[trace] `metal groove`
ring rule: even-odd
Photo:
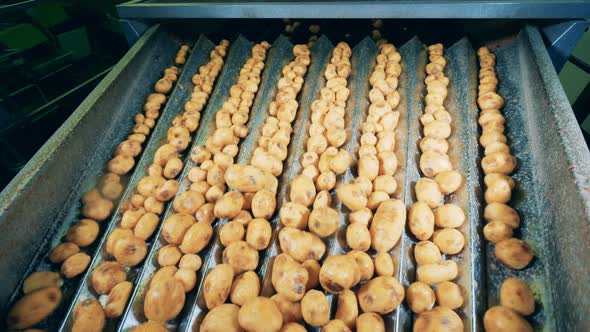
[[[199,128],[194,139],[186,153],[183,170],[177,179],[180,185],[178,192],[184,192],[190,184],[186,177],[190,169],[194,166],[194,162],[190,159],[190,155],[189,151],[196,145],[202,145],[214,128],[214,118],[216,111],[220,108],[226,97],[232,84],[236,81],[239,73],[239,69],[247,59],[252,44],[240,35],[231,45],[222,71],[217,79],[214,90],[210,98],[204,111]],[[143,302],[137,302],[143,300],[142,294],[146,285],[144,283],[158,267],[155,256],[158,250],[163,244],[160,236],[163,222],[169,214],[172,208],[171,200],[160,217],[160,223],[154,235],[152,235],[152,243],[149,244],[148,254],[144,262],[142,267],[138,269],[133,292],[117,329],[120,330],[138,324],[132,320],[143,316]]]
[[[157,125],[154,129],[141,157],[137,163],[126,189],[119,202],[127,201],[133,193],[139,180],[143,177],[152,161],[154,153],[159,147],[166,134],[172,120],[182,109],[183,103],[189,98],[191,89],[187,89],[191,84],[192,73],[196,72],[201,65],[205,63],[208,55],[215,45],[201,35],[182,72],[174,95],[163,110]],[[93,269],[101,263],[110,259],[110,255],[105,250],[107,236],[117,227],[121,217],[120,204],[118,204],[108,222],[108,227],[98,245],[98,249],[94,255],[91,262],[83,276],[75,294],[72,295],[72,301],[59,326],[60,331],[69,330],[72,322],[73,312],[77,304],[85,299],[96,296],[89,282]],[[127,279],[132,282],[144,261],[137,266],[127,269]],[[105,329],[112,329],[116,323],[116,319],[107,321]],[[148,238],[148,249],[151,244]]]

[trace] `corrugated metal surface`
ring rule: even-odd
[[[476,101],[477,70],[473,45],[465,38],[447,46],[449,93],[446,106],[453,118],[450,158],[466,179],[468,185],[448,199],[463,207],[470,221],[460,228],[468,239],[465,249],[454,258],[460,265],[459,284],[467,291],[466,303],[460,311],[467,330],[482,330],[482,317],[487,307],[498,302],[498,289],[505,276],[515,275],[531,283],[540,304],[532,319],[536,329],[565,330],[589,328],[586,316],[590,301],[585,295],[589,290],[590,276],[587,272],[590,229],[590,156],[536,28],[527,28],[511,41],[496,50],[499,88],[506,101],[507,135],[519,165],[514,177],[518,184],[512,201],[524,220],[519,235],[536,249],[537,257],[530,267],[516,273],[496,263],[491,246],[482,241],[482,196]],[[77,197],[92,185],[115,145],[133,124],[132,117],[149,91],[145,89],[176,50],[177,44],[165,32],[153,30],[143,39],[89,98],[0,197],[0,235],[3,245],[0,258],[4,288],[0,294],[3,304],[28,270],[45,266],[44,256],[53,241],[64,233],[79,208]],[[418,142],[421,136],[419,119],[423,106],[425,68],[427,57],[420,39],[416,37],[399,46],[403,68],[399,89],[402,99],[399,109],[401,116],[396,132],[396,152],[400,166],[396,174],[399,187],[398,196],[408,207],[414,200],[413,186],[418,177]],[[290,180],[301,170],[299,159],[304,151],[311,105],[324,83],[323,73],[335,42],[323,37],[312,47],[312,63],[305,78],[289,152],[280,181],[277,202],[284,202]],[[350,137],[344,147],[356,156],[360,125],[368,112],[368,78],[373,68],[377,47],[368,37],[353,48],[352,73],[348,83],[351,94],[347,104],[346,127]],[[250,134],[241,142],[238,163],[248,162],[254,149],[282,68],[292,58],[290,42],[281,36],[273,43],[250,117]],[[185,68],[179,83],[130,181],[131,189],[144,173],[172,118],[179,113],[191,90],[190,78],[214,45],[201,36]],[[248,54],[252,43],[241,37],[233,41],[222,73],[203,116],[193,144],[202,144],[211,131],[215,112],[219,109]],[[169,326],[183,331],[196,330],[206,311],[201,291],[204,277],[221,259],[222,248],[217,239],[218,230],[225,220],[217,220],[212,243],[201,254],[203,264],[196,289],[188,294],[184,310]],[[143,320],[143,290],[157,268],[155,253],[162,245],[158,231],[151,241],[148,259],[127,274],[136,287],[123,319],[109,321],[107,330],[126,330]],[[46,326],[68,330],[68,320],[61,319],[80,301],[92,294],[87,284],[89,272],[82,277],[71,281],[65,289],[70,295]],[[406,287],[415,279],[415,266],[411,252],[415,240],[407,231],[392,253],[397,262],[397,275]],[[279,250],[275,232],[270,247],[261,253],[258,272],[263,279],[263,295],[270,295],[272,287],[268,278],[273,257]],[[404,304],[385,319],[388,328],[403,331],[411,329],[413,316]],[[347,216],[343,214],[339,231],[327,243],[328,253],[334,254],[346,250],[345,231]],[[105,259],[103,234],[92,267]],[[108,221],[108,233],[120,220],[118,213]],[[354,174],[350,170],[337,180],[348,183]],[[193,165],[188,157],[182,179]],[[276,216],[272,221],[275,231],[281,227]],[[182,180],[180,192],[186,190],[189,181]],[[333,207],[340,208],[341,204],[334,195]],[[170,211],[169,205],[162,220]]]

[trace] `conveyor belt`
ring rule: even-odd
[[[448,97],[445,104],[453,119],[449,155],[453,164],[465,178],[465,185],[447,200],[463,207],[468,221],[459,229],[466,237],[465,249],[453,258],[460,266],[457,282],[465,290],[465,304],[459,311],[467,330],[481,331],[483,315],[487,307],[497,303],[499,286],[507,276],[517,276],[531,284],[539,307],[531,319],[535,329],[554,330],[558,327],[575,326],[583,310],[564,310],[559,306],[563,303],[587,308],[589,301],[584,295],[571,293],[571,288],[588,289],[581,286],[571,286],[568,280],[555,281],[549,278],[558,274],[558,266],[563,264],[563,270],[579,277],[579,282],[588,281],[588,275],[575,274],[584,270],[573,261],[561,262],[559,257],[572,254],[559,243],[559,236],[571,237],[566,228],[555,224],[566,214],[583,222],[575,210],[586,211],[584,205],[575,200],[569,204],[574,210],[558,211],[560,202],[546,194],[558,180],[550,178],[558,160],[550,160],[542,155],[543,147],[551,143],[540,133],[544,130],[560,130],[561,123],[553,119],[548,128],[536,128],[541,116],[556,116],[547,105],[562,97],[546,86],[548,77],[538,65],[549,60],[539,56],[540,36],[534,28],[528,28],[515,37],[513,44],[496,49],[499,92],[506,99],[507,136],[520,165],[513,176],[518,184],[512,202],[524,221],[518,236],[530,243],[536,252],[536,258],[531,266],[521,271],[512,271],[497,263],[493,254],[493,245],[485,243],[482,238],[482,173],[479,167],[481,155],[477,140],[479,136],[476,105],[477,71],[474,47],[466,38],[445,47],[448,61],[446,73],[450,80]],[[397,45],[402,57],[402,72],[398,89],[401,96],[400,119],[396,131],[396,151],[399,166],[395,176],[399,186],[397,196],[408,207],[416,200],[412,189],[419,176],[419,154],[418,143],[421,136],[419,118],[423,108],[425,67],[427,55],[419,38],[415,37],[402,45]],[[299,160],[305,150],[308,133],[311,102],[316,99],[325,83],[323,72],[336,42],[322,36],[312,47],[311,64],[306,75],[290,145],[278,187],[277,208],[284,204],[289,182],[301,169]],[[180,112],[192,89],[191,77],[206,60],[214,44],[202,35],[196,43],[180,77],[178,85],[163,113],[130,180],[122,201],[129,198],[140,178],[144,175],[172,120]],[[342,146],[357,158],[360,134],[359,127],[367,114],[369,85],[368,78],[373,69],[378,48],[371,39],[366,38],[357,45],[353,45],[352,72],[348,85],[350,90],[345,121],[349,140]],[[250,113],[249,135],[241,141],[237,163],[248,163],[254,150],[283,66],[290,61],[292,44],[284,37],[279,37],[270,49],[258,92]],[[221,107],[248,56],[252,42],[238,36],[231,44],[224,67],[202,117],[200,127],[193,138],[192,145],[202,145],[212,132],[216,113]],[[149,252],[145,261],[128,270],[128,278],[135,286],[124,314],[120,319],[109,319],[105,330],[125,331],[146,320],[143,311],[143,296],[150,279],[157,269],[156,252],[166,243],[160,238],[161,224],[148,243]],[[228,220],[216,220],[214,226],[214,235],[208,247],[199,254],[203,261],[196,287],[188,294],[184,309],[176,320],[167,323],[169,328],[184,331],[196,331],[207,310],[202,297],[203,282],[207,273],[220,262],[223,248],[218,239],[218,230]],[[105,246],[106,238],[120,220],[121,215],[118,211],[108,221],[108,229],[101,237],[91,265],[82,278],[66,281],[63,304],[41,327],[69,331],[74,307],[89,296],[96,296],[88,283],[92,270],[107,257]],[[407,230],[392,252],[398,278],[406,288],[415,279],[415,264],[411,252],[416,240]],[[269,248],[261,252],[257,272],[262,279],[262,295],[271,296],[272,290],[269,276],[273,257],[279,252],[277,233],[280,227],[278,213],[271,220],[273,235]],[[415,318],[404,302],[397,310],[385,317],[388,330],[409,331]],[[347,250],[345,236],[348,216],[343,212],[339,229],[333,237],[326,240],[327,254],[337,254]],[[179,193],[184,192],[190,184],[185,175],[195,164],[185,155],[185,168],[179,179],[181,184]],[[557,285],[568,287],[568,299],[557,300],[554,293]],[[336,179],[338,183],[349,183],[355,169],[351,168]],[[332,207],[340,210],[342,206],[334,193]],[[567,158],[570,152],[558,152],[554,158]],[[570,175],[567,168],[555,171],[562,176]],[[172,204],[167,204],[162,220],[170,213]],[[536,111],[538,103],[544,103],[543,113]],[[63,234],[67,228],[67,223],[56,233]],[[333,307],[337,304],[335,295],[330,301]],[[553,146],[549,151],[564,151]],[[564,189],[559,194],[566,196],[569,192]],[[579,250],[589,249],[585,243]]]

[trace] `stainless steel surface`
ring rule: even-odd
[[[469,240],[463,253],[456,258],[460,264],[459,283],[466,289],[467,302],[460,312],[468,330],[482,331],[481,321],[486,308],[497,303],[499,286],[506,276],[515,275],[532,284],[539,308],[531,318],[536,330],[589,330],[590,323],[587,319],[590,251],[590,156],[538,30],[528,26],[514,38],[488,44],[495,48],[500,92],[506,100],[507,136],[520,165],[514,176],[518,184],[512,201],[523,219],[520,237],[531,244],[538,255],[532,265],[521,271],[512,271],[495,262],[493,246],[482,241],[480,156],[476,104],[477,79],[474,46],[465,39],[446,45],[447,75],[450,80],[447,108],[453,116],[452,161],[466,179],[465,187],[452,198],[464,207],[469,221],[462,230]],[[0,196],[0,238],[3,244],[0,259],[3,285],[1,303],[6,307],[11,293],[29,271],[49,267],[43,255],[64,233],[77,214],[80,194],[92,186],[115,145],[133,124],[132,117],[149,91],[147,82],[160,74],[154,68],[163,68],[178,46],[171,35],[153,28],[109,75]],[[423,110],[425,53],[422,42],[415,37],[399,47],[402,58],[400,122],[396,131],[396,153],[401,164],[396,174],[400,188],[398,197],[408,206],[414,201],[413,184],[418,178],[418,141],[421,135],[419,117]],[[324,84],[323,73],[335,41],[322,36],[312,49],[312,63],[305,78],[288,157],[280,181],[277,202],[283,202],[291,179],[300,171],[299,161],[305,146],[310,113],[309,106]],[[346,124],[349,135],[345,148],[356,154],[358,147],[358,128],[367,113],[368,76],[374,66],[376,47],[369,38],[354,46],[349,86],[351,93],[347,106]],[[291,57],[289,41],[279,37],[271,49],[251,114],[251,132],[240,145],[239,163],[247,162],[254,149],[280,74],[280,69]],[[151,159],[173,116],[180,111],[190,92],[190,78],[213,44],[201,37],[188,61],[177,88],[130,181],[125,197],[129,195]],[[218,110],[248,53],[250,42],[241,37],[233,42],[225,66],[204,114],[193,144],[201,144],[211,132],[213,115]],[[196,289],[188,294],[185,308],[171,326],[183,331],[195,331],[206,312],[201,292],[202,281],[211,268],[221,260],[221,248],[216,235],[223,220],[217,220],[211,245],[201,253],[203,264]],[[107,330],[126,330],[143,319],[143,290],[157,267],[154,254],[161,245],[158,233],[151,241],[147,260],[128,274],[134,285],[133,297],[121,321],[108,321]],[[398,261],[398,278],[407,287],[416,277],[411,249],[415,239],[407,232],[392,253]],[[88,271],[83,278],[72,280],[64,290],[69,294],[55,316],[41,327],[56,328],[62,317],[73,308],[72,300],[79,301],[92,293],[87,284]],[[267,276],[278,247],[275,232],[271,246],[261,253],[257,273],[265,279],[263,294],[270,295],[272,288]],[[388,327],[397,331],[410,330],[414,317],[403,303],[396,311],[386,317]],[[329,252],[336,253],[346,249],[344,235],[347,209],[342,207],[341,228],[328,243]],[[102,240],[93,261],[93,267],[105,257],[102,248],[105,236],[102,232]],[[117,214],[105,223],[110,230],[120,221]],[[355,170],[350,170],[337,180],[348,182]],[[276,216],[271,218],[275,231],[280,227]],[[68,321],[61,321],[61,328],[67,331]],[[182,179],[193,164],[188,161]],[[181,192],[188,186],[186,180],[181,183]]]
[[[280,18],[441,18],[583,18],[590,17],[590,2],[579,0],[575,1],[556,0],[532,1],[528,0],[496,1],[470,1],[466,0],[416,1],[401,0],[371,1],[266,1],[260,0],[256,1],[228,0],[215,2],[174,0],[170,1],[162,0],[135,0],[118,5],[117,9],[120,17],[125,18]]]
[[[544,35],[548,42],[548,52],[556,70],[559,72],[571,56],[578,42],[587,30],[590,22],[586,20],[574,20],[570,21],[564,22],[547,26],[542,29]]]

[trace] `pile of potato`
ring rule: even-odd
[[[175,62],[177,65],[181,65],[185,64],[186,61],[186,57],[189,50],[189,47],[186,45],[182,45],[178,52],[177,53],[175,58]]]
[[[91,280],[92,287],[97,294],[108,296],[103,309],[95,298],[84,300],[75,310],[73,325],[73,330],[87,331],[91,328],[101,330],[104,323],[104,317],[113,318],[119,317],[124,311],[133,286],[127,279],[126,267],[132,267],[143,261],[148,251],[146,241],[155,231],[160,221],[160,216],[163,212],[165,203],[174,197],[180,185],[175,179],[182,171],[183,163],[179,155],[188,148],[191,138],[191,134],[197,130],[201,112],[207,101],[212,89],[203,88],[205,84],[212,86],[223,66],[223,60],[229,42],[224,40],[211,53],[211,60],[199,69],[200,73],[193,76],[195,86],[190,100],[185,103],[183,114],[176,117],[168,131],[166,142],[154,154],[153,163],[149,166],[147,174],[137,184],[136,191],[127,202],[123,202],[121,207],[122,215],[119,225],[108,235],[106,243],[106,252],[113,257],[115,261],[106,261],[97,266],[92,273]],[[90,327],[87,317],[95,317]],[[103,317],[102,323],[98,324],[96,317]]]
[[[511,193],[515,185],[514,181],[509,175],[515,170],[517,163],[516,158],[512,156],[504,131],[505,118],[500,110],[504,105],[504,99],[496,93],[498,81],[495,72],[495,56],[485,46],[478,50],[480,66],[479,78],[480,78],[478,101],[480,109],[479,123],[482,129],[482,133],[479,141],[484,150],[485,156],[480,163],[485,174],[484,180],[486,187],[485,196],[486,206],[484,210],[484,219],[488,222],[484,228],[484,237],[495,244],[495,255],[498,261],[511,269],[522,269],[529,265],[534,257],[532,249],[526,242],[513,237],[513,230],[520,226],[520,218],[517,212],[507,204],[511,198]]]
[[[283,76],[278,83],[278,91],[273,102],[269,106],[269,115],[261,130],[261,135],[249,165],[232,165],[224,176],[228,186],[234,190],[229,193],[237,193],[230,199],[220,198],[215,205],[215,216],[222,218],[232,219],[222,226],[219,233],[220,242],[225,248],[222,255],[222,264],[217,265],[204,279],[203,294],[209,312],[201,325],[201,330],[210,331],[220,327],[229,328],[230,322],[236,322],[237,326],[247,330],[255,329],[260,326],[259,311],[269,315],[264,323],[269,323],[272,329],[281,328],[283,320],[279,308],[269,299],[259,297],[261,283],[258,275],[254,271],[258,265],[258,251],[268,248],[272,234],[272,227],[268,220],[275,213],[276,203],[277,178],[282,172],[282,162],[286,159],[294,120],[299,106],[296,98],[303,85],[304,77],[311,59],[307,45],[297,45],[292,49],[295,59],[283,68]],[[231,308],[231,317],[224,317]],[[229,299],[232,304],[223,304]]]
[[[216,216],[216,201],[232,202],[237,191],[226,193],[224,175],[226,169],[232,165],[238,152],[238,143],[248,132],[247,123],[251,106],[260,82],[260,77],[269,44],[264,42],[252,47],[252,55],[246,62],[241,71],[237,82],[230,90],[230,96],[216,114],[216,129],[206,142],[205,146],[196,146],[191,152],[191,158],[197,165],[188,172],[188,178],[191,183],[189,189],[176,197],[173,203],[174,212],[167,217],[162,226],[162,239],[169,244],[159,249],[156,262],[162,267],[154,274],[145,293],[143,309],[145,316],[151,321],[162,323],[176,317],[184,306],[185,294],[195,288],[197,280],[197,271],[201,268],[202,260],[199,254],[209,243],[213,234],[212,224]],[[196,82],[206,78],[209,69],[203,67],[199,76],[192,80]],[[193,97],[197,96],[202,92],[195,91]],[[138,329],[146,328],[142,324]]]
[[[142,145],[146,140],[151,130],[155,126],[160,110],[165,104],[167,97],[179,75],[179,68],[172,66],[164,70],[164,77],[160,79],[154,88],[156,92],[149,95],[144,106],[143,113],[136,114],[134,118],[136,124],[127,139],[118,145],[115,151],[115,155],[107,164],[107,172],[99,180],[96,188],[85,193],[82,197],[82,208],[81,213],[84,218],[73,224],[68,231],[63,242],[51,250],[49,257],[50,262],[61,265],[61,274],[66,278],[73,278],[84,272],[90,263],[91,257],[80,249],[91,245],[97,238],[100,231],[99,222],[108,218],[113,211],[114,203],[121,195],[124,189],[121,177],[129,173],[135,165],[135,158],[142,153]],[[33,272],[26,280],[23,289],[25,296],[15,304],[8,316],[8,327],[25,328],[33,325],[44,319],[55,309],[61,298],[61,292],[59,288],[63,281],[58,273],[47,271]],[[49,287],[53,287],[52,293],[60,294],[50,301],[46,301],[47,292],[35,292]],[[43,307],[37,315],[31,315],[31,305],[38,303]],[[187,45],[182,45],[178,52],[182,52],[186,55],[189,49]],[[160,83],[166,81],[165,87]]]
[[[495,244],[495,255],[498,261],[512,269],[523,269],[528,266],[534,257],[532,249],[526,242],[513,237],[513,230],[520,226],[520,218],[517,212],[507,204],[510,200],[512,191],[515,186],[515,181],[509,176],[516,167],[516,159],[511,154],[504,131],[505,118],[500,110],[504,105],[504,100],[497,92],[498,81],[495,71],[495,56],[485,47],[481,47],[478,51],[480,65],[478,95],[478,104],[480,108],[479,123],[482,129],[480,144],[484,149],[485,156],[480,163],[485,174],[484,182],[486,189],[484,197],[487,205],[484,210],[484,218],[487,222],[484,228],[484,237]],[[500,292],[500,305],[489,309],[484,316],[484,324],[486,331],[492,332],[501,331],[532,331],[532,327],[522,316],[531,315],[534,311],[535,304],[532,292],[526,283],[518,279],[510,278],[503,283]]]
[[[416,183],[415,190],[417,202],[409,208],[408,223],[410,232],[420,241],[414,247],[414,256],[417,264],[416,281],[407,288],[407,301],[411,311],[419,315],[414,325],[414,331],[444,330],[449,331],[463,331],[463,321],[453,310],[461,308],[464,303],[464,296],[460,286],[452,281],[458,276],[458,265],[453,259],[443,260],[442,254],[453,255],[460,253],[465,244],[465,237],[458,229],[466,220],[465,212],[456,204],[444,204],[444,196],[452,194],[459,189],[463,181],[461,174],[454,170],[448,155],[449,144],[446,139],[451,135],[451,116],[444,106],[449,80],[444,74],[446,64],[442,43],[428,46],[429,62],[426,67],[427,76],[425,80],[427,88],[424,113],[420,118],[423,128],[424,137],[420,140],[419,146],[421,150],[419,165],[423,175]]]

